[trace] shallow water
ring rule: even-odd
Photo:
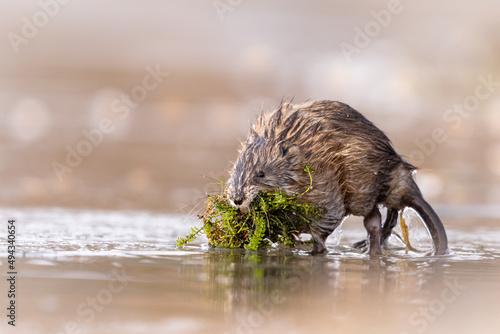
[[[176,248],[174,239],[184,234],[197,222],[178,216],[140,212],[88,211],[59,209],[0,209],[2,220],[17,219],[17,328],[1,323],[2,333],[138,333],[151,332],[174,333],[269,333],[278,331],[284,333],[357,333],[364,331],[375,333],[463,333],[472,332],[495,333],[500,323],[497,313],[500,305],[500,219],[492,218],[461,219],[457,218],[444,219],[450,240],[451,254],[435,257],[415,252],[406,252],[395,238],[382,258],[372,259],[349,246],[364,236],[362,225],[355,221],[347,221],[342,232],[338,231],[329,240],[329,254],[312,258],[305,249],[293,251],[277,248],[264,252],[247,253],[237,250],[211,249],[202,239],[183,249]],[[0,251],[0,272],[3,278],[7,273],[6,250],[4,245]],[[5,246],[6,228],[1,228],[0,239]],[[6,279],[1,279],[0,291],[7,291]],[[423,246],[423,242],[413,239],[414,245]]]

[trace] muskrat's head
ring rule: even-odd
[[[227,196],[234,206],[243,210],[248,210],[256,196],[261,192],[272,192],[276,190],[284,191],[287,196],[292,195],[303,173],[303,167],[301,161],[299,148],[288,141],[279,140],[274,134],[274,131],[267,131],[258,126],[264,124],[263,115],[258,123],[251,131],[240,152],[239,156],[230,173],[230,177],[227,184]]]

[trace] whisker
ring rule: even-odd
[[[187,213],[185,220],[184,218],[184,223],[191,219],[195,216],[199,215],[202,211],[204,209],[198,210],[197,210],[201,203],[201,202],[197,204]]]

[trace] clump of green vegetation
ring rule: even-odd
[[[300,202],[301,197],[313,189],[312,180],[313,171],[310,169],[310,165],[306,165],[304,171],[309,174],[310,182],[308,187],[303,193],[288,197],[280,189],[270,193],[261,193],[255,199],[248,212],[242,212],[231,206],[225,194],[224,183],[222,194],[209,196],[206,212],[198,218],[203,219],[203,225],[199,228],[192,228],[190,233],[186,237],[177,239],[177,244],[180,248],[187,243],[192,242],[201,232],[205,232],[210,245],[228,248],[244,248],[248,250],[254,250],[265,248],[271,242],[293,247],[299,239],[299,234],[303,231],[307,231],[312,220],[320,220],[324,210],[318,206]]]

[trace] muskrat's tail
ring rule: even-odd
[[[436,213],[433,209],[424,199],[419,189],[415,185],[418,191],[410,200],[408,206],[414,209],[422,219],[431,235],[433,241],[435,254],[440,255],[446,254],[448,250],[448,242],[446,232],[442,223],[440,219]]]

